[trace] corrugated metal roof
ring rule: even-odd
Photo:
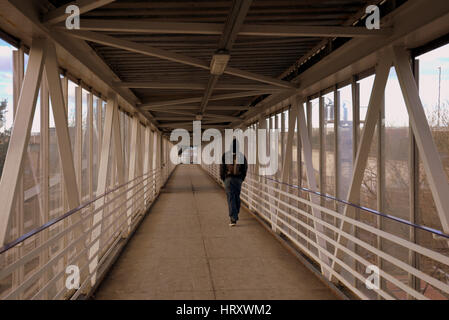
[[[373,0],[254,0],[244,20],[244,25],[256,24],[267,25],[267,30],[272,25],[327,26],[345,26]],[[129,19],[134,21],[214,23],[225,24],[233,5],[233,0],[209,1],[211,0],[183,1],[176,0],[146,1],[119,0],[110,4],[86,13],[82,15],[82,22],[89,19],[104,20]],[[229,66],[243,70],[274,78],[278,78],[301,57],[310,53],[323,39],[315,37],[299,37],[295,38],[242,36],[238,36],[231,51]],[[209,71],[178,63],[146,56],[124,50],[89,42],[92,47],[117,75],[124,82],[170,82],[203,83],[206,87],[210,77]],[[219,43],[221,35],[156,34],[104,32],[104,34],[193,57],[209,63]],[[202,96],[205,90],[132,89],[136,96],[144,102],[153,102]],[[211,101],[208,105],[227,105],[231,106],[248,105],[255,97],[245,97],[220,101]],[[241,83],[257,83],[229,75],[224,75],[219,78],[218,84]],[[70,2],[53,0],[51,3],[57,7]],[[212,95],[230,93],[214,89]],[[228,115],[239,115],[235,110],[229,110]],[[197,105],[200,111],[201,101],[190,105]],[[153,112],[157,119],[161,112]],[[171,115],[163,114],[164,118]],[[162,124],[167,121],[158,121]]]

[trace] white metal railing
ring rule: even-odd
[[[449,295],[449,250],[435,250],[413,242],[390,229],[380,228],[368,219],[354,218],[342,214],[345,206],[352,206],[360,211],[371,210],[345,203],[337,205],[328,201],[330,197],[265,177],[259,176],[249,172],[242,186],[241,198],[248,208],[265,220],[274,230],[290,240],[301,252],[317,263],[320,267],[361,299],[447,299]],[[393,217],[392,223],[401,227],[416,227],[423,231],[438,234],[443,241],[448,241],[447,235],[432,229],[411,224]],[[368,289],[365,282],[371,274],[367,272],[367,268],[377,267],[379,271],[379,288]],[[218,165],[201,165],[217,182],[221,183]],[[420,258],[421,263],[410,263],[410,259],[403,259],[403,252]],[[320,246],[318,239],[325,239],[326,247]],[[343,222],[349,226],[351,231],[341,228]],[[389,244],[383,247],[376,244],[383,241]],[[320,211],[321,215],[312,214],[312,210]],[[324,262],[322,257],[327,257],[328,263]],[[336,255],[337,248],[342,254]],[[390,217],[383,214],[383,219]],[[315,228],[318,224],[323,228]]]
[[[24,235],[0,249],[0,299],[77,299],[80,295],[89,293],[98,280],[99,270],[106,266],[105,262],[123,238],[127,238],[137,225],[150,205],[154,202],[163,186],[174,169],[174,165],[170,163],[162,168],[153,170],[122,185],[117,186],[92,200],[69,212]],[[68,269],[69,265],[78,269],[80,277],[78,289],[65,285],[73,269]],[[93,224],[93,216],[101,212],[101,219]],[[88,253],[98,242],[99,247],[93,255]],[[101,226],[101,233],[93,232]]]

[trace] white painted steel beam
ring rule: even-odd
[[[89,199],[93,199],[93,187],[94,179],[93,177],[94,159],[93,141],[94,137],[94,116],[93,118],[94,104],[93,94],[91,91],[88,95],[88,105],[87,124],[87,128],[86,133],[88,137],[88,179]]]
[[[180,82],[179,83],[175,82],[114,82],[115,86],[119,87],[128,88],[153,89],[193,90],[206,90],[206,85],[202,83]],[[250,90],[265,91],[265,90],[269,93],[275,91],[284,90],[278,86],[268,85],[253,84],[245,83],[240,84],[218,84],[215,86],[215,90],[232,91],[252,91]]]
[[[80,205],[80,195],[78,191],[78,186],[77,182],[73,155],[68,127],[67,113],[57,62],[56,51],[54,46],[49,40],[47,43],[47,54],[45,62],[45,68],[48,81],[53,114],[58,142],[58,146],[66,194],[66,198],[68,203],[69,209],[73,209]]]
[[[0,182],[0,202],[2,205],[2,210],[0,210],[0,246],[4,245],[7,230],[17,190],[22,173],[22,166],[29,140],[31,128],[34,116],[35,108],[42,76],[46,52],[46,45],[45,40],[39,39],[34,39],[31,49],[29,60],[20,95],[17,107],[17,111],[6,157],[2,176]]]
[[[226,121],[226,122],[233,121],[240,121],[242,120],[238,117],[223,115],[207,113],[202,116],[203,119],[215,120],[214,119]],[[196,116],[196,112],[186,112],[175,110],[168,110],[160,109],[159,112],[163,112],[163,113],[179,115],[189,116],[191,117],[186,119],[188,119],[192,118],[193,120]],[[156,115],[155,119],[158,120],[168,119],[169,120],[175,120],[178,118],[172,118],[164,116],[165,117],[157,117]]]
[[[294,102],[289,110],[289,115],[288,124],[289,124],[285,149],[286,154],[283,158],[283,162],[282,167],[283,169],[281,179],[282,182],[288,182],[291,175],[292,151],[293,142],[295,130],[295,126],[297,118],[297,107],[295,108]]]
[[[123,148],[121,136],[121,131],[119,115],[119,111],[115,109],[113,117],[113,125],[112,136],[114,148],[115,155],[114,159],[117,167],[117,176],[119,185],[125,183],[125,175],[124,177],[125,164],[123,158]]]
[[[8,24],[6,31],[21,39],[24,45],[31,47],[31,37],[47,38],[54,41],[57,48],[59,66],[67,70],[69,74],[77,78],[85,80],[86,84],[101,92],[102,96],[108,97],[112,93],[118,94],[119,102],[123,108],[141,113],[142,119],[148,119],[156,129],[157,122],[151,119],[151,115],[147,113],[142,113],[134,105],[140,102],[131,91],[126,89],[114,87],[113,82],[120,80],[104,61],[96,54],[94,50],[83,41],[71,38],[51,27],[42,23],[41,14],[37,5],[30,5],[29,1],[15,0],[4,1],[4,7],[10,18],[19,21],[23,20],[23,24],[15,25]]]
[[[365,27],[317,26],[305,26],[283,25],[245,25],[239,33],[240,36],[288,37],[339,37],[362,38],[381,37],[390,35],[392,32],[392,28],[383,28],[379,30],[370,30]]]
[[[152,107],[148,108],[148,110],[155,111],[163,111],[170,110],[168,111],[189,110],[197,110],[199,106],[189,105],[174,105],[172,106],[168,106]],[[247,110],[249,109],[249,107],[241,106],[210,106],[209,105],[208,110],[213,111],[230,111],[234,110],[238,111]]]
[[[57,59],[56,49],[52,41],[46,40],[47,49],[45,63],[45,70],[52,107],[53,116],[54,120],[57,138],[62,176],[64,183],[64,199],[66,199],[69,211],[76,208],[81,204],[81,189],[78,183],[81,183],[81,179],[77,184],[77,173],[75,169],[75,164],[71,146],[70,136],[68,126],[67,108],[58,66]],[[83,227],[81,225],[74,230],[74,237],[77,239],[83,235]],[[77,223],[81,218],[80,212],[70,217],[69,223]],[[76,244],[76,251],[79,253],[83,251],[84,247],[82,243]],[[87,262],[87,252],[78,259],[83,262]],[[86,277],[85,272],[82,272],[81,276],[82,280]],[[76,124],[81,126],[81,122]],[[91,186],[88,190],[91,191]]]
[[[392,64],[392,56],[390,51],[388,51],[379,59],[379,63],[376,69],[376,75],[369,103],[362,135],[358,148],[356,160],[354,164],[352,177],[348,193],[347,200],[350,203],[358,204],[359,200],[360,189],[363,179],[374,133],[379,117],[380,108],[384,97],[385,89]],[[353,218],[355,209],[346,205],[344,212],[344,216],[349,216]],[[350,233],[350,227],[347,223],[342,222],[339,229]],[[341,234],[337,234],[337,242],[340,244],[347,245],[347,240],[341,237]],[[335,256],[340,259],[341,256],[340,249],[335,250]],[[335,262],[333,259],[332,268],[336,269]]]
[[[66,8],[71,5],[76,5],[79,9],[81,14],[86,13],[106,5],[115,1],[116,0],[79,0],[77,1],[73,1],[67,4],[57,8],[51,11],[44,16],[43,21],[44,23],[53,24],[64,21],[68,16],[66,12]]]
[[[295,108],[297,109],[298,125],[298,129],[300,132],[301,144],[303,148],[304,162],[306,169],[308,188],[313,191],[318,191],[316,179],[313,166],[312,155],[312,149],[311,140],[309,136],[309,132],[307,127],[303,103],[302,99],[296,99],[295,104],[296,102]],[[323,225],[314,222],[314,229],[318,231],[316,234],[316,240],[320,248],[319,252],[320,264],[329,265],[330,261],[327,255],[323,254],[321,250],[327,251],[327,243],[322,237],[318,236],[318,233],[324,233],[324,229]],[[322,218],[322,212],[315,208],[312,208],[312,215],[321,220]],[[320,200],[318,196],[311,194],[310,196],[310,200],[317,205],[320,205]],[[322,267],[321,266],[321,272],[328,278],[330,274],[326,268]]]
[[[131,125],[130,150],[129,160],[128,175],[128,181],[134,180],[137,176],[138,156],[137,157],[138,152],[140,136],[140,126],[139,121],[137,117],[133,117]],[[127,192],[127,205],[129,208],[127,211],[128,230],[127,231],[128,235],[131,230],[133,209],[135,208],[133,199],[131,204],[130,200],[133,198],[134,189]],[[136,181],[128,187],[133,187],[137,181]]]
[[[223,28],[223,24],[205,23],[192,23],[139,21],[120,19],[108,20],[90,19],[82,22],[81,30],[115,32],[142,33],[176,34],[222,35]],[[390,35],[392,30],[388,28],[377,30],[369,30],[364,27],[313,26],[274,25],[243,25],[237,34],[240,36],[281,37],[347,37],[360,38],[386,36]]]
[[[18,50],[13,50],[13,116],[15,117],[22,86],[24,75],[24,51],[22,46]],[[19,180],[17,189],[16,190],[16,209],[18,213],[16,220],[17,229],[15,235],[16,236],[24,235],[24,190],[23,175]],[[17,287],[23,280],[24,276],[24,267],[20,267],[17,271],[12,274],[12,283],[13,287]],[[15,259],[23,254],[23,248],[19,248],[13,255],[13,259]]]
[[[103,140],[101,146],[100,161],[98,167],[98,177],[97,190],[96,192],[97,196],[103,195],[105,193],[107,186],[107,176],[110,159],[109,155],[111,151],[114,113],[118,112],[117,107],[117,100],[115,96],[108,99],[106,107],[103,131]],[[88,258],[92,260],[89,266],[89,271],[91,274],[91,286],[95,285],[97,272],[96,269],[99,260],[100,246],[100,238],[98,238],[92,245],[89,250]],[[102,222],[104,208],[94,214],[92,221],[92,225],[99,223],[92,231],[91,235],[91,239],[95,239],[101,234],[102,228]],[[94,206],[96,210],[100,208],[105,204],[105,198],[103,197],[96,201]]]
[[[410,118],[410,122],[419,152],[422,161],[437,210],[438,215],[442,226],[445,233],[449,234],[449,186],[446,173],[430,129],[414,76],[410,64],[410,54],[402,47],[395,47],[393,50],[394,63],[404,99],[408,112]]]
[[[152,144],[151,142],[152,136],[150,127],[146,127],[144,131],[144,143],[145,143],[143,147],[144,149],[143,170],[143,174],[147,176],[144,177],[147,179],[145,183],[144,194],[144,199],[148,199],[149,202],[149,191],[148,186],[152,178],[148,176],[151,170],[151,165],[150,161],[152,153],[152,149],[151,148]]]
[[[75,169],[78,187],[78,192],[81,196],[82,192],[82,161],[83,139],[82,133],[83,131],[83,116],[82,112],[83,98],[83,90],[81,86],[77,86],[75,89],[75,136],[74,159]]]
[[[144,103],[138,107],[144,110],[149,110],[153,108],[168,106],[180,105],[201,102],[203,98],[201,97],[195,97],[191,98],[173,100],[154,102],[152,102]],[[209,98],[210,101],[214,101],[232,99],[255,96],[266,94],[266,92],[256,91],[250,91],[246,92],[241,92],[225,94],[213,96]]]
[[[76,38],[94,42],[113,47],[161,59],[196,67],[206,70],[210,70],[210,64],[204,61],[184,55],[153,47],[143,44],[125,40],[103,34],[88,31],[72,30],[64,30],[64,33],[68,34]],[[295,86],[288,82],[273,78],[234,68],[227,67],[224,73],[247,79],[261,82],[285,88],[294,88]]]

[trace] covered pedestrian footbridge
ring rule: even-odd
[[[432,299],[449,298],[449,1],[441,0],[361,0],[224,0],[220,1],[40,0],[0,0],[0,299]],[[241,150],[249,160],[248,174],[241,190],[242,208],[237,226],[230,229],[226,199],[217,161],[230,143],[225,137],[225,129],[242,129]],[[181,133],[188,134],[187,140],[179,140]]]

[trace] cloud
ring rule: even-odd
[[[9,128],[12,124],[13,118],[12,106],[13,100],[13,86],[12,63],[12,51],[14,48],[8,45],[2,41],[0,41],[0,100],[7,99],[8,103],[7,111],[5,115],[6,121],[5,125]]]
[[[11,84],[13,80],[13,76],[11,72],[1,72],[0,70],[0,81],[3,82],[11,82]]]
[[[446,45],[423,55],[418,57],[418,59],[420,62],[420,75],[434,75],[438,76],[438,68],[441,67],[442,69],[442,79],[446,79],[449,80],[449,45]]]
[[[12,100],[13,90],[13,83],[12,74],[9,72],[1,72],[0,70],[0,97],[1,99],[8,98],[8,100]]]
[[[13,93],[13,87],[12,83],[10,83],[0,82],[0,97],[12,97]]]
[[[0,72],[12,72],[12,52],[13,48],[8,46],[1,46],[0,44]]]

